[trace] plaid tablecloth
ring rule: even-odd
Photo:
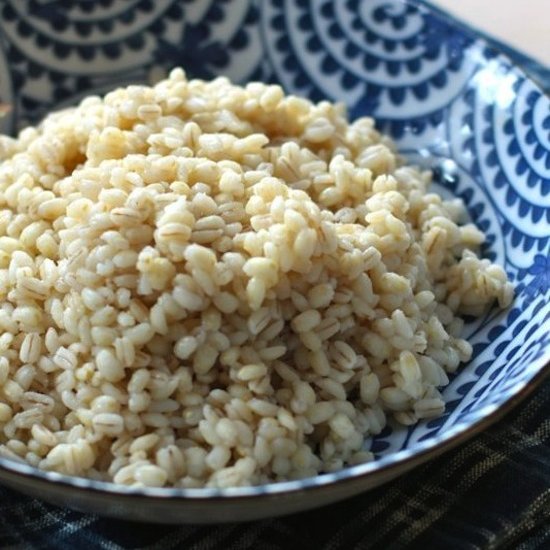
[[[286,550],[294,548],[328,550],[419,547],[438,549],[493,548],[527,549],[550,548],[550,380],[547,380],[536,392],[502,421],[468,443],[384,486],[355,498],[320,509],[287,517],[239,524],[224,524],[216,526],[173,526],[138,524],[96,517],[58,508],[0,487],[0,548],[5,549],[151,549],[164,550],[178,548],[203,550],[236,549]]]

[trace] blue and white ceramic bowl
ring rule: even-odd
[[[250,488],[220,490],[132,489],[40,471],[0,458],[0,480],[5,484],[65,505],[121,517],[169,522],[239,520],[293,512],[337,500],[380,484],[463,441],[499,418],[543,378],[550,360],[550,101],[540,88],[508,59],[492,50],[483,39],[423,3],[382,0],[61,0],[57,1],[3,0],[0,4],[0,101],[14,106],[12,112],[1,121],[3,132],[11,132],[91,93],[101,93],[119,85],[157,80],[176,64],[184,67],[189,75],[207,78],[223,73],[237,82],[256,80],[280,82],[286,90],[318,100],[322,98],[347,102],[352,117],[371,113],[396,140],[401,150],[412,160],[433,167],[440,190],[463,198],[475,223],[489,236],[484,255],[504,266],[517,291],[515,301],[506,312],[494,311],[467,328],[475,356],[443,392],[448,404],[444,416],[410,428],[388,429],[368,443],[379,460],[310,479]]]

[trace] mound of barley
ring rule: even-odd
[[[447,202],[427,191],[430,175],[399,163],[389,143],[366,117],[349,124],[343,106],[285,96],[280,87],[253,83],[241,88],[221,78],[211,82],[187,81],[181,69],[153,87],[132,86],[85,100],[77,107],[49,115],[39,127],[24,129],[16,139],[0,138],[0,454],[48,470],[131,485],[192,487],[249,485],[308,476],[372,458],[361,446],[368,435],[380,433],[390,415],[405,425],[441,413],[445,407],[438,389],[448,383],[447,375],[471,356],[471,346],[461,338],[461,313],[478,314],[496,298],[503,308],[512,300],[512,289],[503,270],[474,254],[484,237],[474,226],[457,224],[464,212],[460,201]]]

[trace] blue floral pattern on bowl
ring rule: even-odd
[[[424,449],[432,449],[471,428],[522,391],[550,360],[550,99],[504,56],[497,55],[487,44],[420,2],[389,0],[207,0],[195,2],[187,0],[61,0],[57,1],[5,0],[0,5],[0,101],[13,105],[12,112],[0,122],[7,133],[41,118],[47,111],[76,102],[79,98],[133,82],[151,82],[163,76],[173,65],[183,65],[190,76],[210,78],[223,73],[238,83],[256,79],[281,83],[288,92],[347,103],[352,117],[373,114],[380,126],[395,138],[404,155],[433,169],[439,190],[462,197],[472,218],[487,235],[486,256],[502,264],[516,287],[516,300],[506,312],[490,311],[482,320],[466,325],[467,334],[474,347],[474,359],[455,376],[444,392],[448,408],[443,416],[406,429],[390,426],[368,443],[380,459],[373,465],[362,465],[287,487],[297,488],[365,474],[409,458]],[[257,494],[276,489],[265,487],[251,490]]]

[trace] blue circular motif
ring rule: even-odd
[[[550,241],[548,226],[550,222],[550,142],[545,126],[550,115],[550,102],[532,82],[526,79],[509,65],[505,60],[499,60],[496,68],[493,60],[479,70],[467,89],[451,107],[462,120],[462,131],[460,137],[449,139],[456,155],[468,156],[471,160],[469,168],[475,179],[490,185],[494,206],[503,216],[502,228],[509,247],[514,248],[521,246],[525,256],[518,268],[533,260],[534,253],[545,249]]]
[[[395,1],[377,0],[362,2],[357,0],[306,2],[281,1],[266,3],[263,29],[268,54],[277,76],[289,90],[308,96],[315,100],[327,97],[348,103],[353,117],[375,112],[379,121],[390,129],[397,138],[414,128],[417,133],[429,126],[438,126],[442,121],[442,110],[471,77],[472,67],[465,53],[472,41],[419,6]]]
[[[40,3],[35,0],[6,0],[0,7],[2,32],[6,39],[10,71],[21,107],[18,122],[20,126],[35,122],[56,106],[69,104],[91,93],[103,93],[111,88],[135,82],[147,82],[151,74],[155,80],[174,66],[185,66],[190,77],[212,78],[221,71],[236,81],[245,81],[255,78],[269,80],[271,72],[265,69],[258,23],[260,11],[253,0],[234,2],[210,0],[200,2],[161,1],[143,0],[84,2],[62,0]]]

